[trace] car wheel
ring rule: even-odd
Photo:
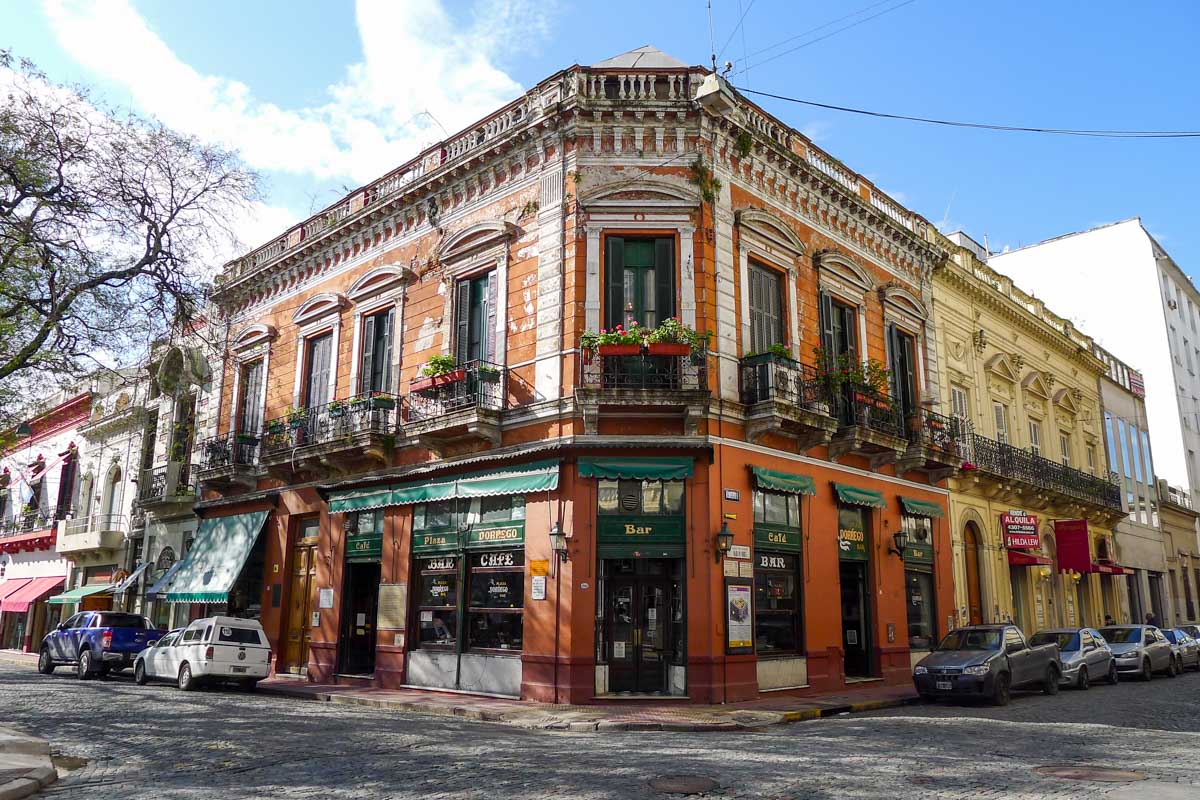
[[[1140,677],[1142,681],[1148,682],[1152,680],[1153,674],[1151,663],[1148,658],[1143,660],[1142,670],[1140,674]]]
[[[134,673],[134,680],[137,685],[142,686],[146,685],[149,679],[145,667],[144,661],[140,660],[136,662]]]
[[[47,647],[43,647],[40,651],[37,665],[37,669],[40,674],[47,675],[52,674],[55,669],[55,665]]]
[[[1167,677],[1172,678],[1176,677],[1180,671],[1177,660],[1173,656],[1169,662],[1167,672],[1166,671]]]
[[[1005,706],[1009,704],[1011,698],[1010,693],[1010,676],[1006,673],[1001,673],[996,678],[993,690],[993,703],[998,706]]]
[[[1198,653],[1196,661],[1193,666],[1195,671],[1200,672],[1200,653]]]
[[[178,676],[177,684],[179,689],[183,691],[191,691],[196,688],[196,684],[193,678],[190,665],[185,662],[181,667]]]
[[[77,668],[77,677],[81,680],[89,680],[92,676],[92,658],[89,650],[83,650],[78,657]]]
[[[1056,695],[1059,691],[1059,682],[1058,684],[1059,675],[1058,670],[1052,665],[1047,667],[1043,682],[1042,690],[1047,695]]]
[[[1117,685],[1119,681],[1119,672],[1115,661],[1110,661],[1110,665],[1108,673],[1107,680],[1110,685]]]
[[[1079,690],[1088,690],[1090,686],[1090,682],[1087,667],[1085,666],[1081,666],[1076,683],[1076,688]]]

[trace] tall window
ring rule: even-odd
[[[749,276],[751,340],[750,346],[752,353],[762,353],[768,351],[772,345],[784,342],[783,303],[783,288],[785,281],[779,273],[751,263],[749,267]]]
[[[1030,419],[1028,424],[1029,436],[1029,451],[1035,455],[1041,455],[1041,429],[1039,421]]]
[[[956,385],[951,385],[951,405],[952,415],[961,420],[965,421],[970,419],[969,404],[967,392],[965,389]]]
[[[305,408],[312,408],[323,406],[331,400],[329,383],[332,367],[332,333],[306,339],[305,382]]]
[[[172,428],[172,436],[170,456],[170,461],[184,463],[190,463],[195,425],[196,395],[188,395],[176,400],[174,422]]]
[[[484,274],[459,281],[456,286],[455,311],[455,360],[460,365],[473,361],[493,362],[495,358],[495,338],[497,295],[497,276],[494,270]]]
[[[1059,439],[1061,459],[1063,464],[1067,466],[1071,466],[1071,443],[1070,436],[1066,434],[1060,434]]]
[[[640,238],[608,237],[606,241],[606,327],[612,328],[620,324],[629,330],[636,322],[639,327],[654,328],[662,321],[675,315],[675,244],[673,238]]]
[[[829,357],[834,358],[844,355],[854,359],[857,349],[857,314],[854,308],[836,299],[830,294],[822,292],[820,296],[820,319],[822,339],[822,348]]]
[[[394,308],[390,308],[384,311],[363,318],[360,375],[360,393],[391,392],[391,369]]]
[[[1096,469],[1095,454],[1095,447],[1090,444],[1086,446],[1086,462],[1089,472],[1094,474]]]
[[[60,475],[56,511],[56,517],[60,519],[65,518],[73,509],[73,505],[75,485],[78,472],[78,451],[72,447],[63,457]]]
[[[240,392],[237,427],[238,431],[248,433],[258,433],[262,422],[262,409],[261,400],[264,376],[264,363],[261,359],[241,365],[240,384]]]
[[[638,515],[682,515],[684,511],[684,483],[680,481],[637,480],[629,479],[613,480],[603,479],[598,482],[598,513],[603,514]]]
[[[801,537],[800,498],[795,494],[755,490],[753,497],[755,533],[755,600],[754,605],[756,650],[760,656],[796,654],[802,650],[803,640],[802,590],[800,548]]]
[[[141,448],[140,466],[142,470],[152,469],[154,462],[158,420],[158,410],[155,408],[148,411],[142,437]]]
[[[916,359],[916,345],[915,338],[891,323],[888,327],[890,368],[892,380],[892,389],[893,397],[899,406],[901,412],[905,417],[916,412],[917,408]]]
[[[993,402],[994,421],[997,441],[1006,444],[1010,442],[1008,419],[1008,409],[1005,404],[998,402]]]

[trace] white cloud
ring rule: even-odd
[[[428,111],[452,133],[518,96],[523,88],[495,64],[496,56],[515,43],[546,31],[547,15],[525,0],[479,0],[469,25],[450,17],[439,0],[359,0],[355,14],[362,45],[362,60],[347,67],[345,75],[327,88],[328,100],[317,106],[289,109],[256,98],[250,86],[223,76],[203,74],[179,59],[126,0],[97,3],[86,0],[43,0],[59,45],[92,73],[127,90],[136,105],[171,126],[239,150],[248,164],[261,170],[364,183],[407,160],[425,144],[443,138],[442,131],[420,112]]]

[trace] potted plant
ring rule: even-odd
[[[245,432],[240,432],[236,434],[235,439],[238,444],[249,445],[253,446],[259,444],[259,438],[257,434]]]
[[[284,421],[280,419],[272,419],[267,422],[266,427],[268,434],[273,435],[278,435],[283,433],[285,429]]]
[[[353,412],[360,412],[367,409],[370,406],[371,398],[369,394],[360,394],[352,397],[347,401],[347,408]]]
[[[584,334],[581,340],[581,344],[584,348],[597,351],[600,356],[623,356],[640,355],[643,342],[643,333],[634,321],[631,326],[630,330],[626,331],[623,326],[619,324],[612,330],[602,329],[599,334],[589,332]]]
[[[286,417],[288,425],[291,429],[295,430],[304,426],[308,415],[308,409],[292,407],[288,411]]]
[[[457,366],[454,356],[448,354],[432,356],[429,361],[421,370],[421,375],[410,384],[411,391],[418,392],[461,381],[465,379],[465,370]]]
[[[676,318],[672,317],[665,320],[646,337],[648,351],[650,355],[681,356],[688,355],[699,348],[700,344],[707,340],[708,334],[700,334],[692,328],[682,323]]]
[[[477,376],[480,382],[489,383],[494,383],[500,380],[500,372],[499,368],[493,365],[484,363],[480,363],[477,370]]]
[[[344,416],[348,407],[344,401],[337,400],[333,400],[326,406],[329,416],[335,418]]]
[[[390,410],[395,409],[395,398],[387,395],[376,393],[369,398],[370,407],[375,409]]]

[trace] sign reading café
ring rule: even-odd
[[[1001,514],[1000,521],[1005,547],[1013,549],[1037,549],[1040,545],[1040,537],[1038,531],[1038,518],[1023,511],[1011,510],[1007,513]]]

